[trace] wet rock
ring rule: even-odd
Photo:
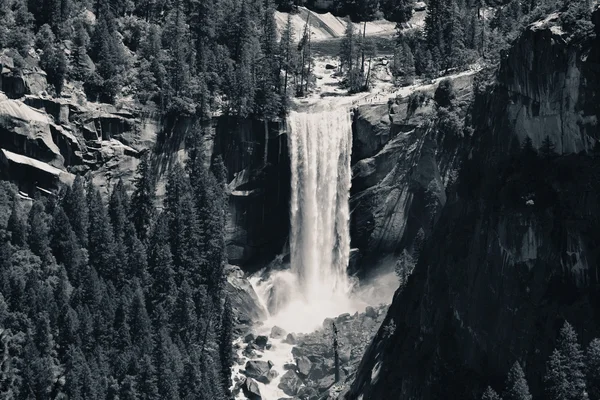
[[[289,344],[293,345],[297,344],[297,339],[298,341],[297,335],[293,333],[289,333],[286,337],[283,342]]]
[[[244,394],[247,398],[249,400],[262,400],[262,396],[258,385],[256,381],[252,378],[248,378],[243,382],[242,386],[242,390]]]
[[[283,329],[277,326],[274,326],[272,327],[270,336],[271,338],[278,339],[282,338],[286,335],[286,331]]]
[[[250,343],[254,341],[256,337],[255,336],[254,334],[250,333],[251,334],[247,334],[244,338],[244,343]]]
[[[292,363],[286,363],[285,365],[284,363],[283,369],[287,371],[288,370],[294,370],[296,369],[296,365]]]
[[[268,337],[263,335],[259,335],[261,336],[257,336],[253,343],[260,348],[265,348],[268,342]]]
[[[303,383],[299,376],[292,370],[288,370],[281,378],[278,387],[283,390],[286,395],[295,396]]]
[[[298,371],[300,375],[304,376],[308,376],[312,367],[312,363],[307,356],[300,356],[295,359]]]
[[[351,356],[351,348],[349,347],[344,347],[339,350],[339,358],[342,363],[346,363],[350,360]]]
[[[374,308],[370,306],[367,306],[365,310],[365,316],[371,318],[376,319],[378,315]]]
[[[337,66],[332,64],[327,63],[325,66],[325,69],[329,70],[333,70],[337,68]]]
[[[318,381],[326,376],[334,373],[334,370],[326,365],[325,363],[321,362],[317,363],[315,363],[312,368],[308,377],[311,381]]]
[[[271,367],[269,363],[265,361],[257,360],[251,360],[246,363],[245,368],[245,375],[256,380],[256,381],[267,384],[271,381],[269,374]]]
[[[316,386],[318,391],[321,393],[324,392],[332,386],[335,382],[335,377],[331,375],[329,375],[318,381]]]
[[[300,388],[296,396],[298,398],[302,400],[307,400],[315,398],[317,396],[317,392],[314,388],[306,386]]]
[[[262,320],[266,317],[266,312],[262,306],[258,297],[249,281],[245,277],[243,272],[238,266],[226,266],[225,272],[227,277],[226,291],[231,303],[234,314],[240,322],[240,317],[244,316],[252,323]],[[248,342],[246,339],[249,335],[244,340]]]
[[[335,319],[336,323],[339,323],[347,321],[351,319],[351,315],[349,313],[345,313],[343,314],[342,314]]]
[[[276,370],[272,369],[270,370],[269,371],[267,375],[268,380],[269,378],[269,382],[273,380],[274,379],[279,376],[279,374]]]

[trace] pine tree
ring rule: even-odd
[[[161,329],[159,333],[158,333],[157,344],[155,351],[156,356],[155,356],[157,368],[157,385],[160,398],[166,399],[179,400],[178,383],[177,375],[174,366],[174,361],[178,361],[180,355],[165,329]]]
[[[518,361],[513,364],[513,365],[509,371],[508,374],[505,385],[505,389],[502,395],[504,400],[530,400],[532,399],[526,379],[523,371]]]
[[[192,290],[187,280],[184,280],[179,290],[172,319],[173,329],[175,333],[176,331],[184,344],[189,345],[195,342],[198,324]]]
[[[127,266],[126,275],[129,281],[130,279],[137,278],[144,287],[151,285],[151,278],[148,272],[148,262],[147,249],[137,236],[137,234],[133,225],[130,221],[127,221],[125,229],[125,235],[124,242],[127,253]]]
[[[551,158],[557,155],[554,144],[551,140],[548,135],[547,135],[543,141],[540,150],[540,155],[544,158]]]
[[[37,198],[34,202],[32,207],[30,210],[28,220],[28,237],[29,247],[33,253],[39,257],[45,265],[51,265],[54,261],[50,247],[49,236],[49,218],[45,211],[45,206],[41,199]]]
[[[125,68],[125,60],[120,41],[117,36],[116,25],[115,19],[107,0],[100,0],[96,3],[98,19],[91,41],[91,51],[90,55],[96,64],[97,70],[96,75],[91,77],[86,84],[86,92],[94,99],[97,95],[101,101],[110,102],[114,102],[115,98],[120,92],[122,84],[122,73]]]
[[[145,299],[142,291],[139,286],[135,291],[129,314],[130,319],[129,324],[131,333],[132,343],[134,343],[140,354],[149,354],[152,350],[151,323],[145,305]]]
[[[561,329],[557,347],[550,358],[547,367],[547,373],[545,379],[547,392],[550,399],[555,400],[561,399],[566,400],[578,400],[583,398],[586,389],[584,372],[585,370],[584,355],[577,340],[577,336],[572,326],[566,321]]]
[[[137,169],[134,184],[135,188],[131,200],[131,219],[136,229],[138,236],[144,243],[148,238],[154,213],[155,183],[150,158],[148,154],[145,153]]]
[[[59,205],[55,208],[50,227],[50,245],[57,262],[64,265],[69,277],[75,282],[80,283],[80,278],[81,270],[85,264],[85,255],[80,247],[75,234],[71,226],[67,216],[62,207]]]
[[[89,258],[90,264],[98,273],[102,277],[108,279],[115,279],[121,272],[121,267],[116,257],[116,246],[114,241],[113,230],[106,209],[103,204],[100,192],[91,185],[88,187],[89,211]]]
[[[90,38],[84,25],[83,21],[79,19],[74,22],[73,28],[74,30],[72,54],[72,58],[70,63],[71,69],[69,75],[71,79],[78,80],[84,82],[88,80],[91,74],[93,65],[88,53],[88,47],[90,42]]]
[[[161,213],[158,218],[149,246],[149,270],[153,280],[152,290],[150,291],[152,298],[153,309],[156,309],[159,305],[163,305],[164,309],[170,312],[175,301],[176,291],[176,286],[174,278],[174,273],[172,261],[172,256],[169,245],[169,233],[167,217],[165,213]]]
[[[77,175],[72,186],[67,189],[67,192],[63,200],[63,208],[69,219],[71,225],[81,246],[87,248],[88,242],[89,214],[83,180],[81,176]]]
[[[280,54],[280,65],[279,69],[284,71],[283,84],[281,92],[283,100],[283,111],[286,112],[289,107],[289,97],[288,86],[290,78],[295,74],[296,68],[296,61],[297,57],[294,46],[294,33],[292,25],[291,15],[289,13],[288,15],[285,27],[281,34],[279,54]]]
[[[381,5],[383,13],[386,19],[390,21],[400,23],[400,24],[408,22],[412,17],[414,4],[414,0],[384,0]]]
[[[176,0],[168,16],[163,35],[163,41],[168,49],[167,63],[166,67],[169,84],[162,89],[166,89],[164,96],[167,103],[168,111],[176,113],[188,113],[193,114],[195,107],[190,107],[192,100],[188,90],[192,79],[191,64],[193,55],[191,52],[191,40],[189,28],[186,22],[186,13],[183,0]]]
[[[27,227],[21,216],[20,206],[18,200],[15,195],[12,202],[11,213],[8,220],[6,229],[11,235],[11,243],[16,246],[23,247],[27,245]]]
[[[226,297],[223,308],[223,312],[221,317],[221,321],[219,335],[219,353],[221,365],[222,386],[227,394],[229,390],[231,377],[231,368],[233,364],[232,344],[233,342],[233,311],[229,297]]]
[[[592,399],[600,399],[600,339],[596,338],[590,342],[586,352],[586,375],[589,397]]]
[[[267,0],[264,16],[264,25],[263,34],[261,39],[262,59],[260,63],[259,79],[257,85],[256,97],[254,102],[256,106],[256,114],[262,117],[265,121],[277,117],[280,106],[280,99],[278,94],[279,80],[279,50],[277,44],[277,27],[274,15],[275,11],[271,0]]]
[[[500,396],[499,396],[489,385],[484,392],[482,396],[481,400],[502,400]]]
[[[340,53],[339,51],[340,64],[342,68],[346,68],[348,71],[352,71],[354,67],[354,60],[355,60],[357,51],[356,46],[356,42],[354,26],[348,17],[346,21],[346,26],[344,36],[340,43]]]
[[[43,51],[40,57],[40,65],[47,73],[48,80],[55,88],[56,94],[60,96],[67,73],[67,61],[63,51],[56,43],[56,39],[49,25],[43,25],[40,29],[36,37],[36,46]]]
[[[142,356],[139,372],[136,377],[136,382],[139,393],[145,399],[159,399],[158,389],[157,385],[156,368],[152,360],[151,355],[146,354]]]
[[[200,398],[202,398],[203,391],[202,384],[202,377],[199,368],[200,360],[192,355],[185,360],[183,373],[179,385],[180,399],[190,400]]]
[[[527,159],[532,159],[536,157],[537,157],[537,152],[533,146],[533,144],[532,140],[528,135],[524,140],[522,146],[522,155]]]

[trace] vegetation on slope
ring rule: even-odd
[[[221,159],[214,159],[210,170],[206,171],[199,147],[194,147],[184,170],[176,165],[169,176],[164,210],[155,209],[154,179],[146,157],[140,164],[133,194],[130,199],[121,181],[114,187],[107,206],[94,185],[79,178],[56,197],[35,199],[29,209],[11,184],[0,182],[0,398],[8,399],[225,399],[229,390],[232,359],[232,312],[223,292],[225,195]]]

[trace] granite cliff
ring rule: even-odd
[[[576,41],[557,13],[529,26],[515,42],[504,59],[492,88],[477,95],[472,112],[474,131],[471,148],[411,277],[396,293],[385,321],[365,355],[347,399],[401,398],[406,399],[479,398],[487,384],[500,389],[508,369],[517,360],[523,365],[534,397],[543,393],[542,377],[560,327],[566,318],[574,325],[584,346],[598,333],[598,280],[599,266],[597,244],[600,222],[597,218],[600,162],[597,151],[590,151],[598,138],[598,101],[600,75],[599,10],[592,15],[597,30]],[[534,149],[520,150],[525,137],[530,137]],[[556,153],[542,146],[547,137],[554,144]]]

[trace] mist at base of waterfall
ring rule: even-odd
[[[393,271],[379,274],[368,281],[359,283],[350,279],[351,285],[347,293],[325,291],[320,295],[307,298],[298,289],[295,275],[288,270],[273,271],[267,278],[251,277],[250,281],[268,315],[262,326],[265,333],[275,326],[282,328],[289,333],[309,333],[321,328],[325,319],[333,318],[345,313],[363,312],[367,306],[376,306],[382,304],[389,304],[398,285],[398,278]]]

